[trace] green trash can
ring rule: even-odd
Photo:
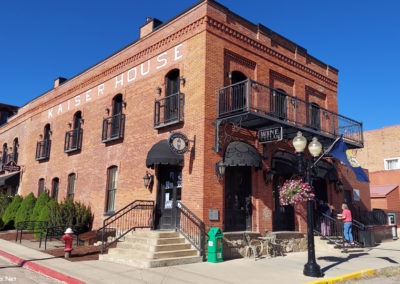
[[[208,253],[207,262],[217,263],[218,262],[223,262],[223,235],[222,231],[218,228],[215,227],[211,227],[208,233],[208,245],[207,249]]]

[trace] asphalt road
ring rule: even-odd
[[[7,284],[5,283],[26,284],[57,284],[64,283],[51,278],[46,276],[30,270],[16,265],[1,257],[0,258],[0,283]]]

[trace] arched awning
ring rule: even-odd
[[[183,155],[178,155],[172,152],[169,147],[168,142],[167,140],[162,140],[154,144],[150,150],[147,155],[146,162],[146,167],[149,168],[154,168],[155,163],[156,164],[169,165],[174,165],[183,166],[184,164],[184,159]]]
[[[271,166],[271,170],[276,173],[285,174],[292,174],[297,172],[297,159],[296,155],[293,154],[285,151],[278,151],[276,152],[275,152],[272,158]]]
[[[224,164],[227,166],[246,166],[261,167],[262,158],[256,149],[252,146],[246,143],[239,141],[235,141],[230,143],[227,147],[224,157]]]

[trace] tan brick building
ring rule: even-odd
[[[9,153],[18,153],[14,171],[4,170],[0,178],[7,187],[9,174],[19,175],[18,192],[23,195],[47,190],[59,200],[69,197],[90,204],[95,214],[94,227],[100,227],[104,218],[135,200],[154,200],[156,205],[155,227],[161,229],[174,228],[176,220],[176,205],[178,200],[193,212],[209,227],[215,226],[227,231],[295,230],[306,232],[305,205],[281,206],[279,202],[279,186],[298,172],[298,160],[291,142],[299,130],[309,142],[316,136],[325,149],[342,133],[349,148],[357,149],[363,146],[361,124],[338,114],[337,96],[338,70],[308,54],[307,50],[262,25],[255,25],[214,1],[204,0],[165,23],[150,19],[142,26],[139,39],[120,51],[70,79],[55,79],[54,88],[26,104],[0,128],[0,142],[3,147],[2,167],[10,164]],[[329,159],[322,159],[312,173],[317,198],[328,201],[339,210],[344,198],[362,209],[370,209],[368,184],[357,182],[352,171]],[[353,188],[360,189],[360,200],[353,200]],[[148,189],[143,184],[146,172],[151,180]],[[311,157],[306,149],[304,156]]]

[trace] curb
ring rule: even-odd
[[[359,279],[365,276],[372,276],[376,274],[376,269],[364,269],[364,270],[339,276],[325,279],[308,282],[305,284],[330,284],[342,282],[348,280],[352,280]]]
[[[13,263],[21,267],[27,268],[33,271],[37,272],[41,274],[57,280],[62,281],[69,284],[84,284],[86,283],[82,281],[71,277],[64,274],[48,268],[40,265],[29,260],[25,260],[16,256],[10,254],[4,251],[0,250],[0,256],[1,256],[7,259]]]

